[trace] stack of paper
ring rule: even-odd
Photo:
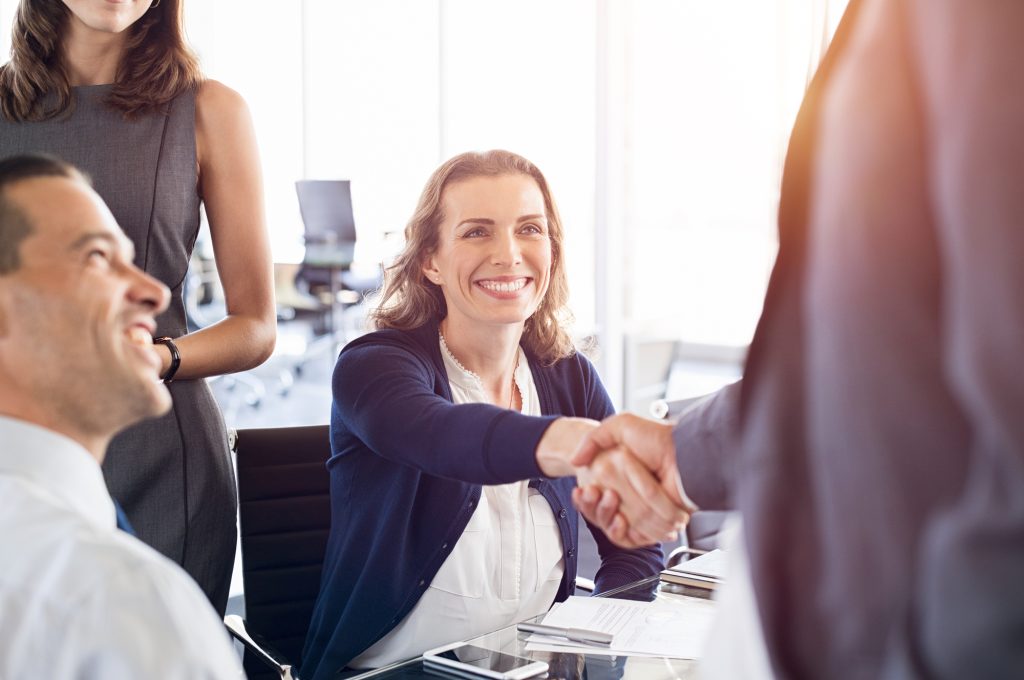
[[[717,549],[696,557],[661,572],[661,580],[686,586],[714,590],[724,582],[728,567],[727,553],[721,549]]]
[[[623,656],[651,656],[690,659],[699,658],[712,625],[715,608],[712,602],[683,597],[643,602],[628,600],[574,596],[552,608],[544,618],[543,625],[599,631],[612,634],[614,639],[610,647],[581,645],[558,638],[534,634],[527,639],[527,651],[546,651]]]

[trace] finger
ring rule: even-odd
[[[648,472],[634,460],[627,456],[625,465],[620,465],[623,469],[620,477],[611,481],[608,486],[616,490],[621,498],[620,513],[624,516],[630,527],[641,535],[643,544],[656,543],[660,538],[674,531],[676,524],[675,518],[667,521],[651,510],[652,496],[658,497],[660,501],[669,503],[661,490]],[[639,485],[636,480],[642,480],[646,475],[647,479]]]
[[[581,488],[577,487],[572,489],[571,494],[571,498],[574,506],[581,512],[587,511],[587,504]]]
[[[601,494],[600,501],[597,505],[596,512],[597,522],[599,526],[608,526],[613,520],[619,509],[620,501],[618,494],[614,490],[608,489]]]
[[[614,490],[603,490],[591,485],[580,487],[573,489],[573,499],[574,505],[587,520],[607,533],[607,529],[617,514],[620,502],[618,495]]]
[[[576,451],[570,458],[570,464],[577,467],[589,465],[602,450],[613,447],[617,444],[610,424],[606,421],[583,437]]]
[[[642,536],[634,529],[630,528],[627,533],[627,540],[631,542],[638,546],[645,545],[650,545],[653,543],[645,543]],[[655,541],[654,543],[659,542]]]
[[[619,514],[613,520],[606,534],[612,542],[624,548],[632,548],[639,547],[640,544],[634,542],[629,539],[629,526],[625,517]]]
[[[623,532],[618,538],[621,544],[630,548],[636,548],[650,546],[659,541],[652,541],[651,538],[638,531],[636,528],[629,526],[627,522]],[[625,517],[622,522],[626,522]]]
[[[636,465],[635,461],[627,461],[625,456],[620,452],[616,456],[623,460],[612,461],[609,453],[605,452],[585,473],[610,492],[614,492],[618,499],[620,512],[627,524],[634,523],[649,512],[644,505],[643,500],[630,485],[622,472],[621,468],[624,462]],[[605,528],[608,524],[606,515],[611,514],[611,503],[612,499],[610,495],[605,501],[604,509],[592,515],[597,521],[598,526]],[[670,526],[657,528],[659,532],[670,530]]]
[[[676,494],[666,493],[665,487],[645,468],[626,454],[627,463],[623,465],[623,472],[626,480],[645,503],[654,516],[648,518],[653,521],[649,524],[643,523],[639,524],[640,528],[647,526],[654,527],[664,525],[667,531],[671,531],[684,522],[687,516],[687,511],[681,504],[681,498]],[[678,473],[674,471],[673,475],[678,479]],[[672,499],[671,495],[677,496]]]
[[[573,490],[572,495],[574,505],[583,517],[594,526],[598,528],[607,535],[609,530],[609,526],[614,517],[598,516],[597,512],[598,502],[601,497],[600,491],[594,487],[589,487],[585,488],[577,488]],[[588,492],[592,494],[592,498],[588,500],[587,495]]]
[[[602,450],[614,447],[621,443],[621,439],[625,432],[623,419],[627,417],[626,415],[616,415],[608,418],[584,437],[576,451],[570,459],[570,464],[577,467],[589,465]]]
[[[602,497],[602,490],[598,487],[591,485],[583,485],[585,486],[579,487],[581,492],[583,501],[589,506],[596,506],[600,501]]]
[[[573,503],[577,510],[589,520],[594,522],[597,515],[597,506],[600,499],[600,494],[591,487],[582,488],[578,487],[573,489],[572,494]]]
[[[600,451],[600,447],[596,443],[593,438],[593,433],[585,437],[577,450],[570,459],[570,464],[577,467],[589,465]]]
[[[602,452],[592,465],[577,472],[580,484],[596,484],[608,490],[616,491],[620,501],[619,511],[623,514],[629,525],[642,535],[642,541],[646,544],[656,542],[666,536],[671,537],[676,529],[686,518],[685,511],[675,505],[665,494],[656,478],[631,454],[620,448]],[[612,510],[606,504],[604,512],[590,513],[589,517],[601,520],[595,523],[602,527],[606,526],[605,515]],[[658,512],[652,511],[652,503],[658,506]]]
[[[679,472],[674,456],[664,460],[655,473],[659,480],[666,494],[679,506],[685,510],[688,515],[699,509],[686,493]]]

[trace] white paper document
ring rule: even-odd
[[[600,631],[612,634],[615,638],[610,647],[587,646],[552,637],[534,634],[527,639],[527,651],[547,651],[624,656],[652,656],[689,659],[699,659],[714,620],[715,604],[709,601],[685,597],[663,597],[651,602],[641,602],[617,599],[573,596],[550,611],[543,620],[544,625]]]
[[[721,549],[715,549],[705,554],[697,556],[689,560],[680,563],[669,570],[693,574],[721,581],[725,581],[729,566],[728,552]]]

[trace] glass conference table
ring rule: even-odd
[[[640,679],[647,680],[672,679],[684,680],[697,677],[697,661],[690,660],[650,657],[636,657],[526,651],[526,633],[519,633],[513,625],[468,641],[477,646],[547,662],[549,667],[547,678],[551,680],[573,680],[580,679],[595,680]],[[340,679],[378,680],[439,679],[445,677],[435,671],[427,672],[420,657],[370,671],[346,671],[336,677]],[[688,598],[671,585],[662,583],[654,576],[601,594],[597,597],[612,597],[642,601],[662,600],[679,602]],[[538,623],[544,615],[529,620]]]

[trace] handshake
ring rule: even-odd
[[[674,540],[696,509],[683,490],[677,466],[671,425],[629,414],[619,414],[600,422],[580,418],[561,418],[553,422],[538,444],[536,455],[541,471],[549,477],[576,476],[579,485],[573,493],[574,503],[584,517],[597,526],[616,544],[628,548]]]

